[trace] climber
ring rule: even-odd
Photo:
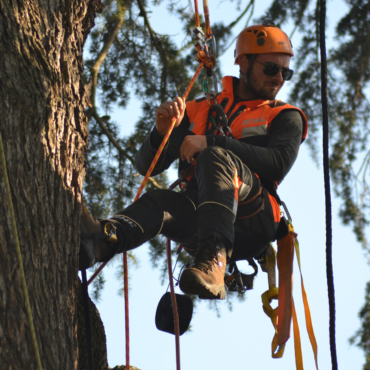
[[[179,174],[183,184],[181,191],[157,190],[149,191],[131,205],[108,220],[95,220],[83,205],[81,223],[81,244],[79,265],[81,269],[108,260],[118,253],[134,249],[159,234],[181,244],[195,258],[193,266],[185,269],[180,278],[180,288],[183,292],[208,299],[225,299],[224,273],[227,262],[261,256],[271,241],[276,240],[280,217],[280,212],[276,187],[282,182],[297,158],[299,147],[307,132],[307,121],[303,112],[295,107],[274,99],[285,82],[291,79],[293,72],[288,66],[293,55],[292,45],[287,35],[272,23],[248,27],[238,35],[234,54],[235,62],[240,68],[240,77],[223,77],[223,90],[212,104],[204,98],[185,103],[178,97],[159,106],[156,111],[155,126],[143,143],[137,155],[135,164],[140,174],[145,175],[174,117],[176,118],[175,127],[151,175],[156,175],[166,170],[175,160],[179,158]],[[225,124],[225,118],[212,106],[221,106],[226,114],[228,128],[224,134],[220,127]]]

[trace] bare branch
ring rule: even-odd
[[[155,179],[153,177],[149,177],[149,181],[153,183],[154,186],[160,189],[163,189],[163,187],[157,183]]]
[[[245,14],[249,11],[250,7],[252,7],[251,12],[246,23],[246,28],[248,25],[250,20],[254,13],[254,8],[255,4],[254,1],[256,0],[250,0],[250,1],[246,8],[245,9],[238,18],[227,26],[227,30],[229,31],[230,30],[243,18]],[[229,49],[231,45],[233,45],[237,37],[237,36],[233,38],[234,39],[230,42],[229,46],[227,46],[223,52],[223,54]]]
[[[103,121],[99,116],[94,108],[93,109],[92,116],[96,121],[98,123],[102,130],[109,140],[118,151],[121,155],[128,159],[133,165],[134,163],[134,158],[126,151],[125,151],[115,139],[112,134],[106,126]]]
[[[96,106],[95,102],[97,83],[97,81],[99,70],[109,51],[118,33],[124,22],[125,16],[129,6],[133,0],[125,0],[123,7],[117,1],[118,8],[117,19],[111,32],[107,37],[101,50],[95,62],[90,71],[92,76],[92,86],[91,99],[94,106]]]
[[[246,8],[245,9],[236,20],[231,23],[227,26],[227,29],[230,30],[240,21],[249,10],[251,6],[253,6],[251,15],[252,13],[253,15],[254,5],[254,1],[256,0],[250,0],[250,1]],[[248,24],[249,20],[247,23]]]
[[[134,159],[128,152],[123,149],[120,145],[114,138],[112,134],[106,126],[101,118],[97,114],[95,109],[93,107],[92,111],[93,111],[91,115],[92,115],[101,128],[102,130],[109,140],[122,156],[126,158],[134,165]],[[158,184],[154,178],[150,177],[148,181],[151,181],[155,187],[159,189],[163,189],[163,187],[159,184]]]
[[[167,75],[166,77],[167,65],[167,61],[166,54],[159,42],[156,32],[153,30],[150,24],[148,16],[144,6],[141,0],[137,0],[140,10],[140,15],[142,15],[144,19],[146,25],[150,34],[151,39],[156,49],[159,53],[161,57],[163,64],[161,80],[161,100],[164,100],[164,98],[166,94],[166,81]]]

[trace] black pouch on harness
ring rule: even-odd
[[[158,305],[156,313],[155,321],[157,329],[175,335],[174,318],[172,305],[171,296],[170,292],[166,292],[162,297]],[[188,328],[192,318],[193,310],[193,304],[191,298],[188,296],[179,294],[175,294],[176,298],[179,319],[179,323],[180,335],[182,335]]]

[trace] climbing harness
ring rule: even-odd
[[[42,366],[40,357],[36,335],[33,320],[29,297],[23,264],[18,235],[15,216],[12,199],[10,186],[7,171],[4,149],[3,145],[1,131],[0,133],[0,154],[6,188],[6,192],[10,210],[11,218],[16,250],[17,258],[19,266],[23,290],[25,301],[26,310],[30,328],[32,341],[36,358],[37,366],[38,370],[42,370]]]

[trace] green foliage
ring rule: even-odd
[[[350,343],[355,344],[359,347],[365,351],[366,362],[363,367],[363,370],[370,370],[370,282],[368,282],[366,287],[365,300],[365,304],[361,309],[359,313],[359,317],[361,321],[362,325],[361,329],[358,330],[352,338],[350,338]]]

